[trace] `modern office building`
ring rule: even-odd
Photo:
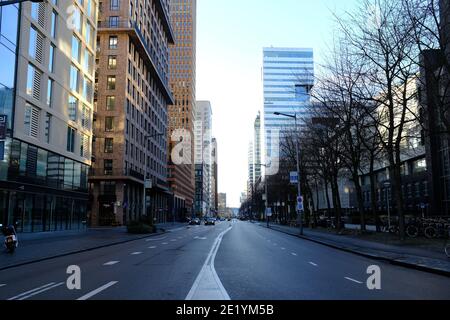
[[[255,120],[254,125],[254,175],[254,179],[253,183],[257,183],[255,182],[258,181],[261,176],[261,166],[262,168],[261,161],[261,116],[259,111],[258,114]]]
[[[211,144],[212,138],[211,134],[212,126],[212,109],[209,101],[196,101],[195,114],[194,133],[195,141],[195,184],[195,215],[200,216],[205,216],[209,214],[210,210],[211,182]]]
[[[171,204],[172,195],[167,180],[168,145],[167,141],[168,105],[174,105],[174,100],[169,88],[169,45],[174,43],[174,35],[170,21],[169,0],[146,0],[126,1],[111,0],[99,2],[99,13],[97,45],[97,65],[95,83],[96,87],[94,129],[95,138],[93,142],[94,160],[89,178],[91,198],[91,225],[120,225],[143,218],[158,222],[165,222],[168,218],[172,219]]]
[[[219,193],[218,196],[218,212],[219,216],[223,217],[226,213],[227,203],[227,194],[225,193]]]
[[[210,204],[211,210],[211,212],[215,215],[217,215],[218,211],[218,157],[217,142],[216,138],[213,137],[211,143],[211,194],[210,199],[211,205]]]
[[[278,158],[279,154],[277,142],[278,132],[281,134],[286,131],[294,128],[294,122],[292,118],[274,115],[274,111],[293,115],[297,114],[299,118],[309,116],[307,107],[310,100],[310,91],[314,84],[314,69],[313,50],[305,48],[263,48],[263,74],[264,96],[264,123],[265,147],[267,163],[274,158]]]
[[[250,195],[251,194],[254,182],[254,148],[253,141],[251,141],[249,142],[248,153],[248,178],[247,187],[248,195]]]
[[[171,188],[174,194],[174,208],[177,218],[181,219],[192,215],[195,193],[194,135],[194,113],[196,98],[196,81],[196,0],[171,0],[171,20],[174,31],[176,42],[170,49],[170,86],[174,96],[175,104],[168,107],[169,124],[168,128],[169,154],[168,179]],[[175,164],[170,157],[175,146],[182,141],[184,149],[189,145],[191,151],[181,155],[185,158],[182,164]],[[190,138],[189,141],[184,141],[181,137],[183,133],[188,134]]]
[[[38,3],[25,2],[21,4],[21,11],[18,5],[8,5],[0,8],[0,215],[0,222],[4,224],[15,223],[19,232],[32,232],[77,229],[85,228],[88,203],[88,189],[87,178],[91,157],[94,63],[97,3],[93,0],[81,2],[61,0]],[[73,4],[73,25],[67,26],[66,21],[66,8]]]

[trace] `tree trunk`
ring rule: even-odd
[[[334,211],[335,211],[336,227],[337,231],[339,231],[342,229],[341,222],[341,204],[339,191],[338,180],[337,175],[334,175],[331,182],[332,192]]]
[[[364,208],[364,202],[362,190],[357,171],[356,170],[356,175],[354,171],[353,173],[353,177],[356,194],[357,197],[358,207],[360,215],[360,222],[361,230],[362,232],[366,231],[366,226]]]
[[[380,227],[378,223],[377,205],[376,202],[376,178],[374,172],[374,156],[372,153],[370,161],[370,169],[369,173],[370,179],[370,194],[371,209],[374,220],[376,227],[376,231],[379,232],[381,231]]]

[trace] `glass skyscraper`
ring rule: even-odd
[[[268,161],[274,157],[278,157],[277,149],[273,144],[276,140],[277,132],[281,134],[293,128],[294,122],[292,118],[274,115],[277,112],[293,115],[297,114],[298,118],[307,117],[309,112],[307,107],[310,101],[310,91],[314,83],[314,72],[313,49],[307,48],[271,48],[263,48],[263,74],[264,96],[264,125],[266,156]]]

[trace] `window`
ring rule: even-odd
[[[108,69],[116,69],[117,65],[117,63],[116,56],[109,56],[108,59]]]
[[[80,156],[86,158],[88,158],[89,152],[89,138],[87,135],[83,134],[81,134],[80,140],[81,138],[80,147]]]
[[[90,46],[92,46],[92,38],[93,33],[92,26],[91,27],[90,23],[86,23],[85,26],[84,30],[85,34],[85,42]]]
[[[110,16],[109,19],[109,27],[118,27],[119,25],[119,17],[117,16]]]
[[[51,24],[51,29],[50,33],[53,39],[54,38],[55,40],[56,36],[57,18],[57,13],[54,11],[52,11]]]
[[[46,143],[50,143],[51,124],[51,119],[52,115],[48,113],[46,113],[45,122],[45,126],[44,131],[45,141]]]
[[[24,120],[24,133],[29,136],[37,139],[39,130],[39,125],[40,109],[31,105],[27,103],[25,107]]]
[[[69,95],[68,110],[68,115],[70,120],[75,121],[76,121],[77,117],[78,100],[73,96],[71,95]]]
[[[43,49],[44,37],[33,27],[30,28],[29,50],[29,56],[41,63],[43,62]]]
[[[75,140],[76,130],[73,128],[69,126],[68,125],[67,136],[67,151],[73,153],[75,149]]]
[[[52,44],[49,49],[49,63],[48,67],[50,72],[54,72],[54,58],[55,50],[55,46]]]
[[[90,128],[90,112],[89,108],[85,105],[83,104],[81,115],[81,124],[84,129],[89,130]]]
[[[118,41],[118,37],[116,36],[110,36],[109,39],[109,49],[117,49]]]
[[[106,101],[106,110],[109,111],[113,111],[115,108],[115,96],[107,96]]]
[[[107,89],[110,90],[115,90],[116,82],[116,77],[114,76],[108,76],[107,79]]]
[[[39,12],[39,3],[33,3],[35,2],[31,3],[31,16],[33,19],[37,21],[38,20]]]
[[[74,9],[72,17],[72,21],[74,29],[75,30],[82,34],[82,19],[81,15],[80,10],[78,7],[74,6],[75,9]]]
[[[47,104],[50,108],[52,105],[52,99],[53,85],[54,81],[53,80],[49,78],[48,80],[47,91]]]
[[[74,35],[72,37],[72,58],[76,60],[78,62],[80,62],[81,44],[81,41]]]
[[[105,144],[104,153],[113,153],[113,138],[105,138]]]
[[[115,11],[119,10],[120,6],[120,1],[118,0],[111,0],[110,3],[110,9],[111,11]]]
[[[92,95],[93,90],[92,89],[92,83],[88,78],[84,77],[83,80],[83,96],[86,100],[87,101],[91,103],[92,101],[93,96]]]
[[[114,117],[105,117],[105,131],[110,132],[114,131]]]
[[[416,161],[415,161],[413,165],[413,172],[416,173],[423,172],[427,170],[427,168],[426,159],[421,159]]]
[[[29,64],[28,66],[27,77],[27,84],[26,91],[27,89],[27,94],[30,95],[37,100],[41,99],[40,98],[40,94],[41,76],[42,76],[41,72],[36,69],[33,65]]]
[[[73,65],[71,65],[70,74],[70,89],[77,92],[78,90],[78,76],[79,70]]]
[[[104,174],[107,175],[112,175],[113,173],[113,160],[109,159],[105,159],[104,162]]]

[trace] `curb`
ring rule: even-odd
[[[269,229],[276,231],[296,237],[305,240],[329,247],[342,251],[354,254],[368,258],[382,261],[387,262],[393,265],[396,265],[408,268],[440,275],[450,277],[450,271],[430,267],[406,262],[393,259],[383,256],[370,254],[355,250],[347,248],[334,244],[323,241],[310,238],[311,237],[297,235],[281,230],[274,228],[269,227]]]
[[[33,260],[26,261],[3,267],[0,267],[0,271],[23,266],[40,262],[54,259],[71,255],[92,251],[121,244],[127,243],[140,240],[149,238],[160,235],[166,233],[165,229],[164,231],[154,233],[149,235],[143,236],[137,238],[118,241],[110,243],[89,248],[77,250],[55,255],[37,259]]]

